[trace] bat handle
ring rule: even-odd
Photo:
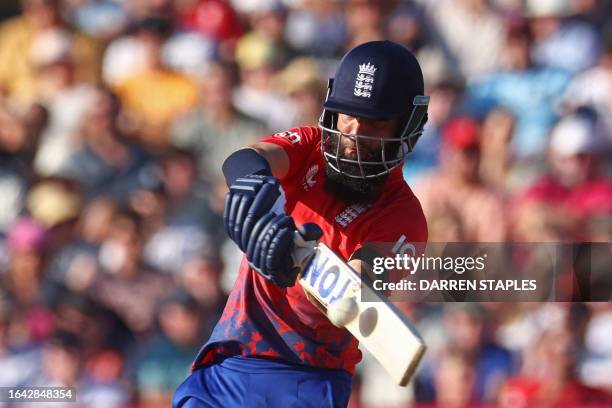
[[[303,236],[297,231],[294,231],[293,235],[294,249],[291,256],[294,262],[294,268],[299,268],[300,274],[306,267],[314,254],[315,249],[318,241],[316,240],[305,240]]]

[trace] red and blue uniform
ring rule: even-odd
[[[309,301],[300,285],[282,288],[253,271],[244,257],[238,276],[222,316],[210,338],[193,363],[193,370],[219,363],[232,356],[251,357],[265,359],[313,368],[339,370],[352,375],[361,356],[356,339],[345,329],[335,327],[320,310]],[[324,191],[325,163],[321,153],[321,130],[317,127],[301,127],[267,137],[261,141],[281,146],[288,156],[290,164],[288,174],[280,181],[286,196],[285,210],[295,221],[297,226],[311,221],[319,225],[324,233],[321,241],[346,260],[366,242],[395,242],[402,238],[409,242],[427,242],[427,226],[420,204],[402,177],[401,166],[392,171],[376,199],[369,204],[348,204]]]

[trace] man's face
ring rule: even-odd
[[[339,131],[349,135],[361,135],[384,138],[390,138],[394,136],[398,125],[398,120],[376,120],[352,116],[340,113],[338,117],[337,127]],[[380,160],[381,142],[373,140],[359,140],[360,152],[359,150],[361,161],[371,161],[367,159]],[[357,143],[354,138],[346,137],[341,137],[341,157],[352,160],[357,160]]]
[[[399,120],[373,120],[339,113],[337,121],[337,128],[343,135],[334,135],[330,147],[330,151],[336,151],[339,142],[338,157],[344,159],[365,162],[381,162],[383,158],[382,152],[383,146],[385,151],[384,160],[395,159],[398,147],[398,142],[383,143],[379,140],[372,140],[354,137],[356,135],[367,136],[384,139],[392,138],[396,136]],[[386,174],[375,178],[364,179],[348,177],[332,169],[328,165],[326,171],[326,182],[328,191],[342,199],[349,201],[369,201],[378,189],[386,180]],[[357,176],[361,174],[361,170],[358,164],[339,161],[338,166],[343,173]],[[386,167],[382,164],[370,165],[361,165],[365,173],[372,174],[384,173]]]
[[[386,138],[394,137],[397,129],[398,119],[386,120],[377,120],[357,117],[338,113],[338,130],[348,135],[359,135]],[[382,160],[381,152],[382,148],[382,143],[377,140],[360,139],[359,142],[359,158],[363,161],[378,161]],[[355,138],[347,137],[342,137],[340,141],[340,157],[346,159],[353,160],[357,160],[357,142]],[[387,156],[387,161],[391,158]]]
[[[455,149],[449,152],[447,160],[448,162],[448,167],[451,172],[462,179],[467,182],[473,183],[477,182],[479,178],[480,152],[479,147],[470,147],[472,148],[460,149]]]
[[[592,175],[595,161],[593,155],[585,152],[566,155],[556,154],[555,152],[551,152],[549,159],[553,173],[561,184],[569,188],[573,188],[585,182]]]

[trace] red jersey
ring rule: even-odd
[[[280,288],[251,269],[244,257],[238,277],[221,318],[206,345],[202,348],[193,365],[193,369],[218,361],[227,356],[235,355],[274,358],[289,362],[331,369],[344,369],[352,374],[361,357],[357,341],[347,330],[333,326],[323,313],[308,301],[300,284],[287,288]],[[324,190],[325,164],[321,151],[321,130],[317,127],[302,127],[275,134],[261,141],[281,146],[289,157],[290,167],[287,175],[280,181],[286,195],[285,211],[293,217],[297,226],[310,222],[318,224],[324,232],[321,240],[346,261],[366,242],[396,242],[401,239],[407,242],[427,242],[427,226],[420,204],[403,179],[400,167],[392,171],[377,198],[369,204],[350,204],[331,195]]]

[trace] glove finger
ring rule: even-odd
[[[268,225],[266,224],[276,216],[272,213],[268,213],[263,216],[256,222],[251,234],[248,244],[246,252],[247,258],[250,262],[254,263],[255,255],[256,251],[256,247],[259,242],[259,236],[264,229]],[[259,263],[254,265],[259,268]]]
[[[300,233],[305,241],[309,241],[318,240],[323,236],[323,232],[321,228],[317,224],[313,223],[305,223],[298,228],[299,233]]]
[[[231,205],[231,201],[232,193],[228,192],[226,195],[224,206],[223,217],[223,223],[227,233],[228,233],[229,236],[229,229],[228,224],[229,220],[229,216]]]
[[[234,240],[233,234],[234,224],[234,216],[237,202],[240,200],[240,195],[230,192],[227,196],[226,201],[226,205],[224,211],[224,224],[229,237]]]
[[[270,242],[265,259],[264,265],[277,284],[282,287],[293,286],[297,273],[293,274],[290,255],[293,244],[293,234],[294,229],[290,228],[282,228],[273,236]]]
[[[262,230],[258,234],[251,237],[251,240],[256,240],[257,242],[254,249],[253,256],[253,263],[262,269],[263,272],[267,275],[268,273],[263,262],[268,245],[268,243],[273,235],[277,229],[277,223],[281,221],[287,215],[270,213],[273,217]]]
[[[268,223],[268,227],[262,235],[261,244],[261,249],[262,257],[265,257],[269,250],[269,247],[272,241],[281,229],[291,229],[293,232],[295,229],[295,225],[292,217],[288,216],[284,214],[280,214]]]
[[[267,185],[266,179],[250,175],[245,177],[237,179],[233,185],[230,188],[228,195],[232,199],[226,200],[226,207],[224,210],[224,220],[226,231],[231,239],[240,246],[240,242],[236,241],[242,236],[235,230],[241,231],[242,221],[241,219],[236,219],[242,214],[238,214],[243,197],[255,197],[263,185]],[[245,212],[249,207],[250,206],[245,206]]]
[[[275,190],[278,190],[279,186],[280,188],[280,183],[278,179],[274,177],[270,176],[267,176],[265,182],[273,186]]]
[[[279,230],[284,229],[295,230],[295,226],[292,218],[284,214],[280,214],[269,222],[267,228],[259,235],[260,239],[258,239],[260,243],[259,247],[255,249],[258,264],[265,273],[267,275],[272,275],[271,271],[266,266],[266,260],[269,254],[273,255],[280,260],[287,254],[277,252],[275,253],[270,253],[269,249],[271,244],[277,235]]]
[[[238,238],[234,241],[237,243],[241,250],[244,250],[244,246],[241,239],[243,229],[245,225],[245,218],[246,218],[248,209],[254,199],[254,196],[250,194],[243,194],[240,200],[237,205],[237,209],[233,223],[233,237]]]
[[[256,221],[264,214],[269,212],[276,199],[281,193],[270,183],[266,183],[262,187],[252,202],[245,217],[242,230],[240,236],[236,236],[240,239],[241,247],[242,248],[246,247],[249,239],[251,235],[251,231]]]

